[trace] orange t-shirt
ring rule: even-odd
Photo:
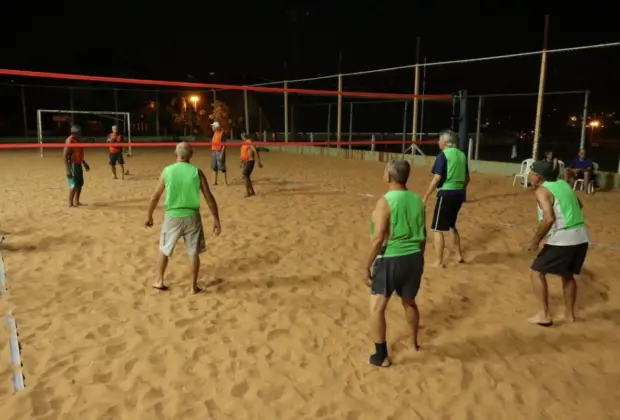
[[[249,161],[249,151],[251,147],[252,143],[252,141],[248,139],[246,139],[240,149],[241,149],[241,160],[245,162]]]
[[[212,151],[221,151],[223,146],[222,145],[222,138],[223,132],[221,131],[219,132],[215,132],[212,139]]]
[[[83,163],[84,157],[84,148],[72,148],[71,161],[72,163],[81,164]],[[66,143],[70,144],[74,144],[79,143],[79,140],[73,136],[69,136],[66,141]]]
[[[122,139],[122,136],[119,134],[110,133],[109,136],[109,138],[113,138],[113,142],[120,143],[121,143]],[[122,148],[120,147],[113,146],[109,146],[109,149],[110,153],[117,153],[121,152]]]

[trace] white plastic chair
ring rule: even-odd
[[[565,164],[563,161],[559,160],[557,162],[559,170],[559,177],[563,179],[564,177]]]
[[[592,180],[590,180],[588,185],[587,188],[587,193],[591,195],[594,191],[595,184],[594,183],[594,179],[597,173],[599,168],[599,164],[595,162],[592,162],[593,171],[593,176]],[[579,191],[583,191],[584,187],[584,180],[582,179],[577,179],[574,184],[573,189],[575,192],[579,186]]]
[[[525,159],[521,164],[520,168],[520,172],[514,176],[513,183],[513,187],[516,183],[516,179],[521,178],[522,179],[523,187],[527,189],[528,183],[528,177],[530,170],[531,167],[534,162],[534,159]]]

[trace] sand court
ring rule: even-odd
[[[0,231],[8,290],[0,301],[0,316],[12,309],[19,327],[26,388],[16,394],[12,385],[7,333],[0,328],[0,417],[4,420],[39,419],[503,419],[620,419],[620,366],[617,362],[620,339],[620,298],[614,286],[620,267],[620,229],[617,225],[620,194],[611,191],[582,197],[593,243],[579,285],[578,324],[539,329],[525,321],[537,310],[527,271],[534,255],[524,250],[537,221],[533,191],[511,186],[512,178],[475,173],[459,225],[467,264],[450,263],[446,271],[427,268],[418,299],[421,313],[421,353],[411,354],[401,306],[395,300],[388,310],[388,340],[394,365],[388,369],[373,368],[365,363],[373,348],[368,336],[368,290],[362,282],[362,263],[368,248],[370,214],[378,196],[385,192],[381,177],[385,164],[278,152],[262,153],[264,168],[254,170],[256,197],[244,199],[235,149],[228,160],[230,186],[212,187],[221,212],[222,234],[217,238],[207,234],[208,251],[202,259],[201,281],[205,293],[190,295],[190,268],[181,242],[168,268],[169,292],[160,292],[149,287],[155,278],[163,200],[155,214],[155,228],[144,229],[148,201],[162,168],[173,161],[172,149],[137,149],[125,163],[131,174],[125,181],[112,180],[105,150],[86,150],[86,159],[91,166],[81,198],[89,206],[73,210],[66,207],[67,186],[60,151],[50,149],[42,159],[35,150],[0,152]],[[422,195],[430,180],[429,167],[414,167],[409,187]],[[550,278],[552,312],[563,311],[560,279]],[[210,152],[200,147],[192,162],[204,169],[211,183]],[[206,230],[211,231],[211,219],[205,203],[202,212]],[[426,211],[432,216],[433,198]]]

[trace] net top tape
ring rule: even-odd
[[[246,91],[273,93],[293,93],[309,95],[330,96],[342,96],[391,99],[401,99],[410,100],[416,98],[428,100],[452,100],[453,94],[427,94],[421,95],[397,93],[386,93],[368,92],[323,90],[307,89],[254,86],[248,86],[202,83],[153,80],[112,77],[80,75],[46,72],[4,69],[0,69],[0,75],[68,80],[89,81],[109,83],[159,86],[174,87],[180,87],[202,89],[212,89]]]

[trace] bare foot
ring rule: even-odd
[[[79,202],[75,205],[77,207],[86,206],[88,205],[80,202]]]
[[[193,285],[190,290],[191,294],[196,294],[202,291],[203,290],[196,285]]]
[[[457,257],[457,263],[461,264],[465,263],[465,261],[463,257],[461,255],[458,259]]]
[[[71,203],[70,203],[68,207],[71,208],[76,207],[78,206],[76,206]]]
[[[161,291],[165,291],[169,289],[168,288],[166,285],[164,285],[163,281],[159,281],[153,284],[152,283],[152,287]]]
[[[561,314],[557,316],[556,315],[556,320],[559,321],[567,323],[572,323],[576,322],[576,318],[574,315],[568,314]]]
[[[547,314],[539,313],[536,315],[528,319],[528,322],[532,324],[544,327],[549,327],[553,325],[553,321],[549,315]]]
[[[444,264],[440,262],[436,262],[430,265],[430,266],[434,268],[445,268]]]
[[[413,351],[414,350],[416,352],[420,351],[420,345],[418,343],[414,343]]]

